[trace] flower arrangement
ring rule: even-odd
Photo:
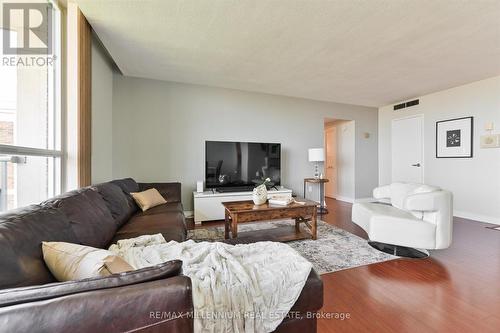
[[[262,185],[266,186],[268,185],[266,184],[271,182],[271,179],[269,178],[265,178],[267,179],[263,179],[261,184],[257,186],[262,186]]]

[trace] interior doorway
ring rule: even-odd
[[[337,159],[337,126],[325,126],[325,167],[325,178],[329,180],[329,182],[325,184],[325,196],[331,198],[335,198],[337,190],[337,165],[336,167]]]
[[[325,152],[324,177],[330,181],[325,184],[325,196],[331,198],[343,201],[353,202],[355,197],[355,122],[351,120],[333,119],[326,118],[324,122],[324,141]]]

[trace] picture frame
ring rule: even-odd
[[[436,122],[436,158],[473,158],[473,117],[463,117],[461,118],[457,118],[439,121]]]

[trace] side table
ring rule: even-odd
[[[325,194],[324,189],[325,183],[329,182],[329,180],[324,178],[305,178],[304,181],[304,187],[303,196],[305,199],[306,195],[306,184],[309,183],[318,184],[319,186],[320,201],[320,205],[318,208],[318,213],[320,214],[324,214],[328,213],[325,200]]]

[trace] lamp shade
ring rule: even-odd
[[[308,151],[309,162],[323,162],[324,160],[324,149],[322,148],[310,148]]]

